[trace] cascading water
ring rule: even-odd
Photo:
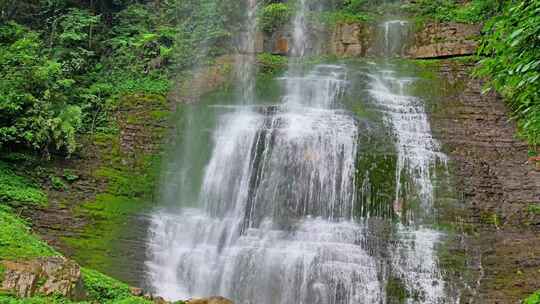
[[[317,65],[306,73],[293,66],[280,80],[286,90],[281,104],[272,106],[253,106],[221,116],[214,132],[214,148],[205,172],[198,201],[176,211],[164,210],[155,213],[151,220],[148,269],[150,282],[158,294],[170,299],[181,299],[219,294],[233,299],[236,303],[287,304],[337,304],[388,303],[396,300],[395,289],[399,289],[399,299],[405,303],[446,303],[454,300],[448,294],[436,257],[436,247],[443,237],[440,233],[422,226],[423,218],[429,216],[429,212],[411,218],[407,226],[395,221],[393,217],[365,217],[363,202],[357,196],[357,152],[363,143],[359,138],[366,131],[352,114],[342,109],[341,102],[350,85],[347,68],[340,65]],[[411,78],[400,78],[385,66],[377,65],[368,72],[369,80],[367,92],[383,114],[396,139],[397,161],[395,198],[392,212],[399,215],[405,203],[400,185],[402,174],[411,176],[423,209],[430,210],[433,204],[432,168],[437,159],[444,159],[430,133],[429,126],[421,101],[405,93]],[[306,27],[307,0],[301,0],[299,12],[294,22],[293,56],[301,57],[307,54]],[[393,22],[383,26],[391,32],[395,26],[404,26],[405,22]],[[253,70],[242,66],[243,74]],[[247,78],[240,83],[246,87]]]

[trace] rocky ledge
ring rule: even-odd
[[[478,39],[481,33],[481,25],[475,24],[467,24],[451,22],[447,23],[442,23],[430,22],[414,34],[414,42],[407,52],[408,57],[419,59],[453,57],[471,55],[475,54],[478,46]]]

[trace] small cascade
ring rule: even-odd
[[[378,35],[379,37],[377,44],[377,49],[386,57],[399,57],[404,55],[406,45],[406,41],[410,33],[410,25],[408,21],[404,20],[388,20],[379,25]]]
[[[346,70],[344,67],[336,65],[319,65],[307,75],[303,76],[288,76],[280,78],[285,84],[287,94],[284,99],[285,104],[291,106],[308,106],[320,108],[331,108],[336,106],[334,102],[344,95],[347,87]],[[323,93],[328,95],[321,95]]]
[[[382,70],[375,70],[368,74],[371,80],[369,86],[369,93],[384,114],[384,118],[393,131],[396,138],[396,146],[398,153],[398,157],[396,173],[396,188],[395,201],[399,203],[402,199],[401,186],[402,173],[406,170],[408,175],[412,177],[419,193],[421,208],[430,211],[433,207],[434,188],[432,183],[433,169],[438,162],[446,163],[446,156],[440,152],[439,144],[432,138],[429,122],[423,105],[423,101],[406,93],[407,88],[415,79],[398,77],[395,71],[384,69]]]

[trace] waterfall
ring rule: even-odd
[[[239,51],[237,57],[235,66],[239,81],[238,87],[240,91],[240,96],[242,103],[247,104],[253,103],[254,97],[256,65],[257,39],[257,18],[256,14],[258,5],[257,4],[257,0],[246,0],[245,31],[241,33]]]
[[[240,110],[220,116],[213,134],[213,150],[206,166],[199,196],[196,202],[179,208],[158,210],[152,216],[149,232],[149,259],[147,263],[149,280],[157,294],[173,300],[216,295],[228,297],[240,304],[258,303],[263,304],[350,304],[391,303],[398,300],[404,303],[446,303],[452,301],[438,265],[436,250],[444,235],[423,225],[423,218],[428,217],[433,206],[432,169],[438,159],[444,160],[437,143],[430,135],[429,124],[421,100],[407,95],[407,87],[414,79],[399,77],[389,64],[376,64],[368,73],[367,93],[383,115],[386,124],[395,136],[397,154],[396,185],[393,212],[400,214],[404,198],[400,187],[403,174],[411,177],[425,212],[405,224],[390,217],[363,216],[361,202],[357,196],[357,154],[361,145],[360,135],[368,132],[354,115],[344,109],[342,101],[351,86],[348,67],[342,65],[319,64],[305,71],[291,64],[289,72],[279,79],[285,91],[279,104],[247,107],[242,100]],[[298,11],[293,23],[293,54],[297,64],[308,52],[306,16],[310,11],[306,0],[300,0]],[[249,76],[240,79],[244,101],[252,99]],[[385,25],[385,45],[394,45],[388,41],[395,26],[405,26],[406,22],[392,22]],[[240,69],[244,75],[252,75],[249,59]],[[254,0],[248,0],[252,9],[256,7]]]

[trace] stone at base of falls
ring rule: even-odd
[[[37,294],[42,294],[46,295],[59,294],[74,300],[82,300],[86,298],[80,268],[78,264],[63,257],[48,257],[27,261],[4,261],[0,263],[5,267],[4,278],[2,284],[2,290],[12,292],[19,297],[31,297]]]
[[[194,299],[189,300],[185,303],[190,304],[235,304],[232,301],[223,297],[208,297],[210,298]]]

